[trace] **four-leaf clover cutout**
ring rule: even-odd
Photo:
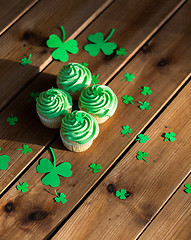
[[[140,134],[136,137],[139,137],[134,141],[139,141],[140,143],[144,143],[149,140],[149,139],[148,135],[143,136],[145,135],[142,134]]]
[[[15,125],[16,122],[18,122],[18,118],[17,117],[13,117],[13,115],[11,112],[11,117],[8,117],[7,119],[7,123],[8,121],[9,125]]]
[[[125,95],[121,98],[124,99],[123,102],[124,103],[126,104],[131,103],[133,105],[134,105],[133,100],[132,102],[133,98],[134,97]]]
[[[83,114],[81,112],[77,112],[77,113],[75,117],[76,121],[82,123],[85,121]]]
[[[143,102],[139,101],[140,104],[142,104],[138,107],[143,110],[146,109],[144,110],[148,110],[152,107],[148,105],[150,104],[149,103],[145,101]]]
[[[124,136],[126,133],[127,138],[128,136],[129,138],[128,133],[132,133],[132,129],[129,128],[129,126],[123,126],[123,130],[122,128],[121,132]]]
[[[61,202],[63,205],[66,201],[67,203],[66,195],[64,193],[60,193],[60,197],[58,194],[56,190],[55,191],[55,192],[57,196],[56,198],[55,196],[54,200],[57,202]]]
[[[92,163],[90,166],[91,169],[88,169],[91,171],[92,169],[94,174],[95,173],[100,172],[98,171],[102,169],[102,168],[100,164],[98,164]]]
[[[191,184],[189,183],[188,183],[184,185],[186,188],[184,191],[189,194],[191,193]]]
[[[141,94],[144,95],[148,95],[146,94],[151,95],[152,91],[151,89],[150,91],[150,88],[145,86],[142,88],[138,90],[141,90]]]
[[[33,149],[28,147],[30,146],[26,145],[21,146],[24,148],[18,149],[15,150],[22,150],[21,153],[26,154],[28,152],[29,154],[32,150]]]
[[[130,196],[129,192],[128,194],[127,191],[128,190],[121,189],[120,191],[116,191],[116,196],[120,198],[119,199],[125,200],[128,196]]]
[[[125,78],[120,81],[122,81],[127,80],[125,81],[130,82],[135,78],[134,74],[125,73],[124,76]]]
[[[97,76],[93,75],[92,74],[92,79],[91,84],[97,84],[99,81],[98,76],[99,78],[99,74],[95,75]]]
[[[165,133],[164,138],[165,138],[164,141],[165,142],[169,140],[171,142],[172,142],[176,140],[175,135],[176,137],[176,134],[172,132],[168,133]]]
[[[22,58],[20,64],[24,66],[29,65],[32,61],[30,59],[32,55],[30,53],[28,60],[26,57]]]
[[[118,48],[120,49],[116,51],[116,53],[117,57],[121,55],[124,56],[128,53],[125,51],[125,48]]]
[[[19,183],[20,185],[15,186],[17,187],[17,190],[22,191],[24,193],[28,191],[28,187],[29,185],[25,182],[24,182],[21,184],[20,180]]]
[[[148,158],[148,156],[147,152],[138,151],[137,154],[137,158],[138,160],[142,160],[142,159],[147,163],[148,162],[146,158],[147,156]]]
[[[30,99],[27,101],[30,102],[33,100],[36,100],[37,96],[38,98],[40,94],[39,92],[31,92],[30,95]]]

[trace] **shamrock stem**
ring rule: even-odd
[[[165,142],[169,139],[164,139],[164,143]]]
[[[143,156],[144,161],[147,163],[148,162]]]
[[[19,184],[22,185],[20,181],[19,180]]]
[[[30,53],[28,59],[29,61],[32,55]]]
[[[50,146],[49,148],[52,154],[54,163],[54,167],[56,167],[56,160],[54,152],[52,148]]]
[[[65,40],[65,31],[63,27],[64,26],[60,26],[63,36],[63,43]]]
[[[110,33],[109,36],[103,41],[105,42],[109,40],[113,34],[115,30],[114,28],[113,28]]]
[[[123,81],[127,78],[125,78],[120,81]]]
[[[135,104],[131,101],[129,102],[133,105]]]
[[[11,112],[11,116],[13,119],[13,114]]]
[[[59,198],[59,195],[58,195],[56,190],[55,189],[55,193]]]

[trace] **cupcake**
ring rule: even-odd
[[[104,122],[115,113],[118,103],[117,97],[109,87],[104,85],[94,85],[88,87],[81,92],[78,103],[80,110],[87,112],[93,116],[97,121],[100,124]]]
[[[62,90],[54,88],[52,88],[47,91],[41,92],[39,96],[36,100],[36,107],[37,113],[41,121],[45,126],[53,129],[60,128],[62,119],[64,115],[72,110],[72,99],[70,95],[66,92]]]
[[[70,63],[68,64],[63,66],[61,69],[57,78],[57,84],[58,88],[67,91],[71,95],[74,100],[77,100],[79,97],[82,90],[91,84],[92,78],[91,71],[90,73],[89,69],[81,64],[77,63]]]
[[[98,136],[99,130],[99,126],[97,122],[94,117],[93,117],[89,114],[83,111],[77,111],[77,110],[70,113],[67,113],[63,119],[62,120],[60,132],[61,139],[66,148],[70,150],[71,151],[78,152],[82,152],[88,149],[92,144],[94,139]]]

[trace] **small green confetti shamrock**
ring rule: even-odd
[[[56,60],[61,60],[59,61],[64,62],[68,61],[69,57],[67,52],[74,54],[78,53],[77,41],[73,39],[66,41],[65,40],[65,31],[63,27],[64,26],[60,26],[63,36],[63,41],[61,41],[61,40],[58,36],[54,34],[50,35],[50,36],[46,43],[49,48],[58,48],[52,52],[52,57]]]
[[[22,191],[24,193],[28,191],[28,187],[29,185],[25,182],[24,182],[21,184],[20,180],[19,183],[20,185],[15,186],[17,187],[17,190]]]
[[[98,171],[102,169],[102,168],[100,164],[98,164],[92,163],[90,166],[91,169],[88,169],[91,171],[92,169],[94,174],[95,173],[100,172]]]
[[[7,123],[8,121],[9,125],[15,125],[16,122],[18,122],[18,118],[17,117],[13,117],[13,115],[11,112],[11,117],[8,117],[7,119]]]
[[[38,98],[40,94],[39,92],[31,92],[30,95],[30,99],[27,101],[30,102],[33,100],[36,100],[37,96]]]
[[[96,84],[101,80],[98,79],[99,75],[98,73],[95,77],[95,75],[92,75],[92,79],[91,84]]]
[[[189,194],[191,193],[191,184],[189,183],[188,183],[184,185],[186,188],[184,191]]]
[[[121,98],[125,100],[122,101],[126,104],[131,103],[133,105],[135,104],[132,102],[133,98],[134,97],[125,95]]]
[[[141,94],[144,95],[148,95],[146,94],[151,95],[152,91],[151,89],[150,91],[150,88],[145,86],[142,88],[138,90],[141,90]]]
[[[50,150],[52,154],[53,158],[54,165],[52,164],[50,160],[46,158],[42,158],[40,161],[40,164],[36,167],[36,171],[39,173],[47,173],[45,177],[42,178],[42,183],[45,185],[49,185],[52,187],[58,187],[60,184],[60,180],[58,175],[62,176],[63,177],[70,177],[72,174],[71,168],[71,164],[68,162],[64,162],[56,166],[56,160],[55,155],[52,148],[50,146]]]
[[[20,64],[24,66],[29,65],[30,65],[30,64],[32,61],[30,59],[32,55],[30,53],[28,60],[26,57],[22,58]]]
[[[128,196],[130,196],[129,192],[128,194],[127,191],[128,190],[121,189],[120,191],[116,191],[116,196],[120,198],[119,199],[125,200]]]
[[[105,55],[111,55],[116,48],[117,48],[117,44],[112,42],[107,42],[111,37],[116,29],[113,28],[110,33],[108,37],[104,40],[104,37],[103,33],[99,32],[95,33],[96,34],[91,34],[88,36],[88,40],[94,44],[88,44],[84,46],[84,50],[88,52],[90,56],[97,56],[101,49]]]
[[[8,163],[10,160],[10,156],[6,155],[1,155],[0,158],[0,170],[6,170],[8,167]]]
[[[122,81],[127,80],[125,81],[130,82],[135,78],[134,74],[125,73],[124,76],[125,78],[120,81]]]
[[[148,160],[147,162],[146,157],[148,157],[148,154],[146,152],[138,151],[137,154],[137,158],[138,160],[142,160],[143,159],[147,164]]]
[[[24,148],[18,149],[15,150],[22,150],[21,153],[26,154],[28,152],[29,154],[32,150],[33,149],[28,147],[30,146],[26,145],[21,146]]]
[[[75,117],[76,121],[82,123],[85,121],[84,116],[83,117],[82,113],[78,112],[77,113]]]
[[[118,48],[120,49],[116,51],[116,53],[117,57],[121,55],[125,56],[127,53],[125,50],[125,48]]]
[[[88,66],[88,63],[84,62],[81,63],[81,64],[86,67]]]
[[[60,197],[58,194],[56,190],[55,191],[55,192],[57,196],[56,198],[55,196],[54,200],[57,202],[61,202],[63,205],[66,201],[67,203],[66,195],[64,193],[60,193]]]
[[[128,136],[129,138],[128,133],[132,133],[132,129],[129,128],[129,126],[123,126],[123,130],[121,130],[121,132],[124,136],[126,133],[127,138]]]
[[[168,141],[168,140],[172,142],[176,140],[175,135],[176,137],[176,134],[172,132],[168,133],[165,133],[164,138],[167,138],[163,140],[165,141],[164,142]]]
[[[142,134],[140,134],[136,137],[139,137],[134,141],[139,141],[140,143],[144,143],[149,140],[149,139],[148,135],[143,136],[145,135]]]
[[[99,96],[103,95],[103,89],[101,87],[97,86],[94,85],[93,88],[92,92],[96,95],[100,95]]]
[[[140,100],[139,103],[142,104],[138,107],[143,110],[146,109],[144,110],[148,110],[152,107],[148,105],[150,104],[149,103],[145,101],[142,103]]]

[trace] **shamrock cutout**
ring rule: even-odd
[[[31,92],[30,95],[30,99],[27,101],[30,102],[34,99],[35,101],[38,96],[39,98],[40,93],[38,92]]]
[[[58,187],[60,184],[60,180],[58,175],[59,175],[63,177],[70,177],[72,174],[71,168],[71,164],[68,162],[64,162],[56,166],[56,160],[55,155],[52,148],[50,146],[50,150],[53,156],[54,163],[54,167],[53,165],[49,159],[43,158],[40,160],[40,164],[36,167],[37,172],[40,173],[47,173],[45,177],[42,178],[42,183],[45,185],[49,185],[52,187]]]
[[[122,81],[127,80],[125,81],[130,82],[135,78],[134,74],[125,73],[124,76],[125,78],[120,81]]]
[[[11,117],[8,117],[7,119],[7,123],[8,121],[9,125],[15,125],[16,122],[18,122],[18,118],[17,117],[13,117],[13,115],[11,112]]]
[[[50,36],[46,43],[49,48],[57,48],[57,49],[53,51],[52,56],[55,60],[61,60],[59,61],[64,62],[68,61],[69,57],[67,52],[74,54],[75,54],[78,52],[77,41],[73,39],[71,40],[65,41],[65,31],[63,27],[64,26],[60,26],[63,36],[63,41],[61,41],[61,40],[58,36],[54,34],[50,35]]]
[[[94,174],[95,173],[100,172],[98,171],[102,169],[102,168],[100,164],[98,164],[92,163],[90,166],[91,169],[88,169],[91,171],[92,169]]]
[[[148,157],[148,154],[146,152],[138,151],[137,154],[137,158],[138,160],[142,160],[143,159],[147,164],[148,160],[147,162],[146,157]]]
[[[118,48],[120,49],[116,51],[116,53],[117,57],[121,55],[125,56],[127,53],[125,50],[125,48]]]
[[[184,185],[186,188],[184,191],[189,194],[191,193],[191,184],[189,183],[188,183]]]
[[[148,110],[152,107],[148,105],[150,104],[149,103],[145,101],[142,103],[140,100],[139,103],[142,104],[138,107],[143,110],[146,109],[144,110]]]
[[[93,75],[92,74],[92,79],[91,84],[97,84],[99,81],[98,76],[99,78],[99,74],[95,75],[97,76]]]
[[[92,93],[93,91],[94,95],[95,95],[98,96],[96,95],[102,96],[103,94],[103,89],[100,87],[94,85],[93,88]]]
[[[86,67],[88,66],[88,63],[84,62],[81,63],[81,64]]]
[[[151,95],[152,91],[151,89],[150,91],[150,88],[145,86],[142,88],[138,90],[141,90],[141,94],[144,95],[148,95],[146,94]]]
[[[91,56],[97,56],[101,49],[105,55],[111,55],[116,48],[117,48],[117,44],[112,42],[107,42],[111,37],[113,34],[115,30],[116,29],[112,29],[108,37],[104,40],[104,36],[103,33],[99,32],[92,34],[88,36],[88,40],[94,44],[88,44],[84,46],[84,50],[88,52]]]
[[[26,145],[21,146],[24,148],[18,149],[15,150],[22,150],[21,153],[26,154],[28,152],[29,154],[32,150],[33,149],[28,147],[30,146]]]
[[[136,137],[139,137],[134,141],[139,141],[140,143],[144,143],[149,140],[149,139],[148,135],[143,136],[145,135],[142,134],[140,134]]]
[[[123,130],[121,130],[121,132],[124,136],[126,133],[127,138],[128,136],[129,138],[128,133],[132,133],[132,129],[129,128],[129,126],[123,126]]]
[[[0,158],[0,170],[6,170],[8,167],[8,163],[10,160],[10,156],[6,155],[1,155]]]
[[[134,97],[125,95],[121,98],[125,100],[122,101],[126,104],[131,103],[133,105],[135,104],[132,102],[133,98]]]
[[[164,138],[167,138],[163,140],[165,141],[164,142],[168,141],[168,140],[172,142],[176,140],[175,135],[176,137],[176,134],[172,132],[168,133],[165,133]]]
[[[128,190],[121,189],[120,191],[116,191],[116,196],[120,198],[119,199],[125,200],[128,196],[130,196],[129,192],[128,194],[127,191]]]
[[[56,189],[55,192],[57,196],[56,198],[55,196],[54,200],[57,202],[61,202],[63,204],[68,201],[67,200],[65,197],[67,196],[63,193],[60,193],[60,196],[58,195]]]
[[[26,187],[30,186],[25,182],[24,182],[21,184],[20,180],[19,183],[20,185],[15,186],[17,187],[17,190],[22,191],[24,193],[28,191],[28,188]]]
[[[75,117],[76,121],[82,123],[85,121],[84,117],[81,112],[77,112],[76,116]]]
[[[21,59],[21,63],[20,64],[24,66],[27,65],[29,65],[32,61],[30,59],[32,55],[30,54],[28,59],[25,57]]]

